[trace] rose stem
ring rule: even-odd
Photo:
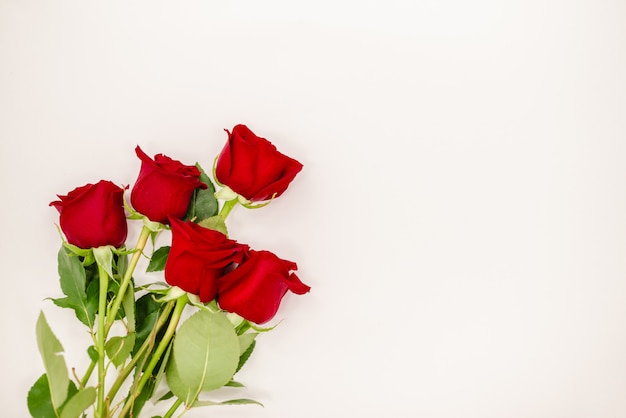
[[[163,417],[164,418],[171,418],[176,410],[183,402],[180,398],[177,398],[177,399],[174,403],[166,413]]]
[[[109,278],[108,274],[104,268],[98,263],[99,281],[99,296],[98,319],[97,337],[98,365],[97,407],[96,412],[96,417],[106,417],[105,410],[104,396],[105,386],[105,341],[106,337],[105,324],[107,301],[108,282]]]
[[[119,372],[118,376],[111,387],[107,395],[108,399],[112,400],[115,396],[125,380],[134,368],[136,364],[143,355],[145,350],[149,349],[150,346],[154,344],[157,332],[162,328],[167,321],[175,303],[174,301],[170,301],[166,305],[150,333],[150,337],[146,339],[140,348],[129,363]]]
[[[111,309],[105,325],[105,339],[114,321],[122,301],[124,292],[130,281],[133,272],[150,235],[150,230],[144,226],[138,239],[136,247],[136,252],[134,253],[119,289],[118,294],[119,297],[114,300],[114,305]],[[95,367],[96,362],[92,361],[87,370],[80,383],[83,388],[87,383]]]
[[[119,309],[123,299],[123,296],[130,282],[133,273],[144,249],[151,233],[150,229],[145,226],[142,229],[135,248],[136,251],[134,252],[124,276],[120,284],[119,290],[107,317],[107,321],[105,327],[105,336],[106,336],[116,318]]]
[[[87,385],[89,379],[97,363],[98,362],[91,361],[89,366],[85,374],[80,382],[80,387],[83,388]]]
[[[150,362],[144,371],[138,384],[131,396],[127,400],[125,405],[119,416],[119,418],[125,417],[132,405],[134,400],[140,393],[152,374],[153,371],[164,352],[167,348],[176,330],[179,320],[188,300],[187,294],[185,293],[177,299],[168,327],[164,335],[152,357]]]
[[[221,210],[220,211],[219,215],[225,220],[233,208],[238,202],[237,198],[227,201],[225,201]]]

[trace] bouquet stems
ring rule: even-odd
[[[99,279],[99,295],[98,318],[97,340],[98,362],[98,378],[96,416],[98,418],[106,418],[106,406],[104,401],[105,383],[105,345],[106,335],[105,322],[107,303],[108,282],[109,278],[108,274],[102,266],[98,265]]]
[[[139,381],[136,386],[132,388],[131,396],[128,397],[119,417],[124,418],[128,413],[133,404],[134,401],[141,392],[152,374],[153,371],[161,357],[169,345],[178,325],[182,313],[188,301],[188,295],[185,293],[177,299],[168,327],[156,350],[155,350],[147,367],[143,372]]]
[[[123,297],[130,282],[134,271],[149,238],[151,231],[148,227],[143,226],[135,248],[135,252],[133,254],[128,267],[121,282],[117,296],[114,300],[108,315],[104,330],[105,330],[104,334],[107,335],[115,320],[123,299]]]

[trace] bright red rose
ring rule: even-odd
[[[138,212],[148,217],[151,221],[168,224],[168,217],[181,219],[186,214],[193,192],[197,187],[206,188],[208,186],[199,180],[201,173],[197,167],[184,165],[180,162],[162,154],[155,155],[154,160],[147,155],[137,146],[135,150],[142,163],[138,178],[131,192],[131,203]]]
[[[231,132],[226,131],[229,135],[228,140],[218,158],[216,168],[216,177],[219,182],[229,187],[235,192],[251,201],[261,201],[280,196],[287,188],[289,184],[303,167],[301,163],[279,152],[274,145],[267,140],[256,136],[246,125],[236,125]]]
[[[58,195],[60,200],[51,202],[50,206],[56,207],[60,215],[60,226],[70,244],[86,249],[109,245],[119,247],[123,245],[127,236],[127,226],[123,202],[123,189],[109,181],[102,180],[95,184],[88,184],[70,191],[66,196]]]
[[[281,259],[269,251],[249,251],[246,257],[239,266],[218,280],[217,300],[221,309],[235,313],[252,322],[259,324],[266,322],[273,318],[277,312],[282,299],[288,290],[300,295],[309,292],[310,287],[302,282],[292,271],[297,269],[297,265],[293,262]]]
[[[201,302],[208,302],[215,298],[217,289],[217,279],[224,274],[226,267],[233,263],[239,263],[243,258],[244,252],[248,250],[248,246],[229,239],[223,233],[203,227],[193,222],[185,222],[171,217],[172,243],[165,267],[165,278],[170,285],[179,287],[188,292],[199,296]]]

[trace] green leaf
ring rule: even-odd
[[[137,352],[144,342],[149,336],[153,329],[164,306],[164,305],[155,300],[151,293],[147,293],[138,299],[136,303],[136,335],[135,346],[133,350],[133,355]]]
[[[123,364],[132,351],[135,343],[135,333],[133,331],[124,337],[114,336],[108,340],[105,345],[105,350],[109,358],[116,367],[118,367]]]
[[[79,418],[83,411],[92,405],[96,400],[96,389],[93,387],[87,387],[80,390],[67,401],[62,410],[60,418]]]
[[[224,235],[228,235],[228,231],[223,216],[217,215],[201,220],[198,224],[206,228],[215,230],[220,232],[224,234]]]
[[[146,269],[147,272],[163,271],[170,251],[171,246],[163,246],[155,251],[152,256],[149,263],[148,267]]]
[[[258,335],[258,333],[249,333],[238,336],[239,340],[240,348],[240,355],[247,351],[248,349],[253,343]]]
[[[131,417],[140,417],[140,412],[145,404],[147,400],[151,398],[153,394],[155,389],[156,383],[155,379],[151,376],[147,381],[143,388],[141,392],[134,401],[132,408],[132,412]]]
[[[92,345],[88,347],[87,352],[89,357],[91,361],[96,362],[98,361],[99,355],[97,349],[94,345]]]
[[[242,398],[243,399],[236,399],[219,402],[211,401],[208,400],[204,401],[197,400],[193,405],[193,407],[207,406],[222,405],[238,405],[251,404],[255,404],[259,405],[263,407],[263,404],[255,400]]]
[[[245,364],[253,352],[256,345],[256,340],[254,340],[248,347],[240,356],[238,365],[236,371],[238,373]]]
[[[118,256],[116,260],[116,269],[119,275],[121,276],[125,275],[126,272],[128,268],[128,256],[126,252],[121,252],[118,250],[114,250],[113,252],[118,255]],[[136,251],[137,250],[132,250],[127,253],[132,253]]]
[[[76,255],[72,255],[71,251],[64,246],[62,246],[58,254],[58,270],[61,288],[66,297],[52,300],[56,305],[65,308],[70,308],[74,310],[78,319],[90,328],[93,328],[95,319],[95,310],[90,306],[88,306],[87,295],[85,290],[86,282],[86,275],[84,266]]]
[[[206,189],[198,188],[193,193],[185,218],[185,220],[191,220],[196,222],[216,215],[218,214],[219,207],[218,202],[214,195],[215,191],[215,187],[205,172],[197,162],[196,166],[201,172],[200,181],[204,183],[208,186]]]
[[[98,308],[98,302],[100,289],[99,288],[99,278],[91,281],[88,285],[86,291],[86,299],[84,302],[84,306],[79,310],[75,310],[76,314],[79,319],[83,318],[85,319],[80,321],[87,324],[95,324],[95,319]]]
[[[169,391],[160,398],[156,401],[158,402],[170,399],[175,395],[170,391]]]
[[[86,297],[85,290],[85,271],[81,262],[77,256],[73,255],[63,246],[58,253],[58,272],[61,280],[60,282],[63,293],[71,299],[76,300],[81,300]]]
[[[126,290],[122,300],[122,307],[124,311],[127,320],[128,326],[128,331],[134,334],[136,328],[135,311],[135,307],[134,290],[130,285]]]
[[[36,382],[29,391],[27,400],[29,411],[34,418],[57,418],[57,415],[52,404],[49,385],[47,375],[43,374]],[[68,387],[68,398],[73,397],[78,391],[74,382],[70,380]],[[65,404],[69,403],[66,399]]]
[[[223,314],[200,310],[185,321],[178,330],[174,341],[172,356],[168,365],[166,375],[168,384],[173,393],[187,405],[191,405],[197,398],[200,392],[212,390],[224,386],[230,381],[236,370],[239,360],[239,340],[231,324]]]
[[[230,387],[245,387],[242,383],[232,380],[225,385],[225,386]]]
[[[63,351],[63,347],[50,328],[42,311],[37,321],[36,328],[36,334],[39,351],[43,360],[50,388],[51,400],[53,407],[58,410],[67,397],[69,380],[67,367],[64,359],[62,355]]]
[[[238,372],[244,365],[247,361],[251,355],[255,347],[256,343],[255,339],[259,333],[246,333],[248,334],[239,335],[240,353],[239,363],[236,372]]]
[[[113,257],[112,246],[100,246],[102,247],[93,248],[93,253],[97,264],[107,273],[110,278],[113,278]]]
[[[43,374],[34,384],[28,392],[27,403],[29,411],[32,417],[37,418],[57,418],[51,399],[50,390],[48,382],[47,375]]]

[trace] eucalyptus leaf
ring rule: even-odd
[[[163,271],[170,251],[171,246],[163,246],[156,250],[153,254],[151,258],[148,266],[146,269],[147,272]]]
[[[173,393],[187,405],[192,405],[202,391],[209,391],[226,385],[231,379],[235,372],[239,362],[239,340],[230,322],[222,313],[199,310],[181,325],[175,337],[171,359],[168,364],[166,375],[168,384]]]
[[[50,389],[51,401],[54,408],[58,410],[67,397],[69,380],[68,371],[63,355],[63,347],[48,325],[43,312],[40,313],[36,326],[36,334],[38,346],[44,365]]]
[[[64,406],[62,410],[60,418],[79,418],[85,409],[89,408],[96,400],[96,389],[93,387],[87,387],[80,390],[70,398]]]

